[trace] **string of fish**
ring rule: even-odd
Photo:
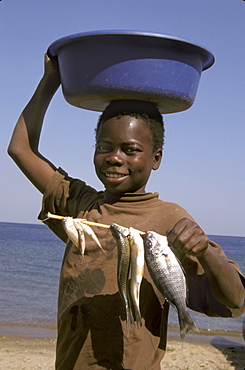
[[[142,327],[142,320],[139,301],[141,284],[144,273],[144,263],[145,261],[150,275],[157,288],[169,303],[174,307],[178,314],[178,318],[180,326],[180,336],[183,339],[189,330],[199,331],[192,319],[187,309],[187,291],[185,275],[181,264],[169,246],[166,237],[155,232],[151,231],[142,232],[131,227],[127,228],[119,225],[115,223],[111,225],[100,224],[82,219],[55,215],[48,213],[47,218],[54,218],[62,220],[63,227],[68,236],[72,241],[80,250],[83,257],[85,250],[85,234],[89,235],[97,244],[102,251],[106,254],[91,226],[95,226],[110,229],[112,235],[116,242],[118,251],[117,281],[119,292],[125,305],[128,336],[129,334],[131,325],[135,323]]]

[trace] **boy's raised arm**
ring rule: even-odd
[[[8,153],[12,158],[21,170],[40,192],[43,193],[49,180],[52,177],[55,170],[55,166],[39,153],[38,148],[41,131],[45,114],[49,104],[60,84],[59,70],[58,69],[57,61],[49,59],[47,55],[45,55],[45,72],[34,94],[20,116],[15,127],[8,149]]]

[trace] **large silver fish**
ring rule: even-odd
[[[126,317],[128,329],[128,334],[129,336],[130,328],[131,324],[134,322],[132,313],[130,305],[130,300],[128,292],[128,280],[130,265],[130,245],[128,237],[129,233],[129,229],[121,226],[114,223],[110,227],[111,232],[116,242],[118,251],[118,259],[117,276],[118,288],[126,309]]]
[[[130,262],[131,266],[131,273],[130,288],[132,304],[134,311],[135,321],[142,326],[140,308],[139,304],[140,292],[140,288],[142,280],[144,273],[144,245],[142,237],[141,232],[131,227],[129,229],[129,236],[128,236],[130,244],[131,254]]]
[[[151,231],[149,231],[143,236],[144,242],[146,263],[150,274],[156,286],[160,292],[178,312],[178,316],[180,327],[180,335],[183,340],[186,334],[189,330],[199,331],[192,319],[187,310],[186,301],[186,282],[184,273],[180,264],[168,245],[167,239],[166,237]]]

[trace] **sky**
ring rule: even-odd
[[[0,205],[1,209],[0,222],[38,223],[37,218],[41,205],[41,195],[25,177],[6,153],[7,147],[15,124],[22,110],[32,95],[43,73],[44,55],[49,45],[56,40],[67,35],[98,30],[129,30],[161,33],[187,39],[211,51],[215,57],[215,65],[202,73],[195,102],[191,108],[183,112],[164,115],[166,134],[163,160],[159,171],[154,171],[146,190],[159,193],[162,200],[178,203],[190,213],[207,234],[222,235],[245,236],[245,171],[244,160],[245,126],[244,122],[245,102],[245,2],[241,0],[114,0],[52,0],[1,0],[0,5],[1,62],[0,75],[0,120],[1,124],[0,143],[1,183]],[[61,89],[59,89],[52,101],[46,115],[40,145],[40,152],[56,165],[65,169],[71,176],[83,179],[89,184],[100,190],[102,186],[96,177],[92,161],[94,146],[94,129],[100,113],[73,107],[64,100]]]

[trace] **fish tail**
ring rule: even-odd
[[[134,319],[139,326],[142,326],[141,314],[140,313],[138,307],[135,307],[134,314]]]
[[[134,318],[130,302],[129,298],[127,301],[126,309],[126,313],[127,329],[127,334],[129,337],[131,325],[135,324],[134,323]]]
[[[133,302],[133,310],[131,311],[131,315],[133,322],[135,322],[138,324],[136,325],[142,326],[141,314],[139,310],[139,307],[135,304]]]
[[[129,336],[131,326],[134,322],[133,316],[130,304],[130,301],[127,292],[127,290],[121,289],[121,287],[120,286],[119,291],[120,295],[122,300],[123,301],[126,315],[126,319],[128,335]]]
[[[135,297],[134,292],[132,288],[132,286],[130,286],[130,300],[132,308],[132,313],[133,321],[135,321],[138,325],[142,326],[141,316],[139,304],[138,299],[138,295],[137,298],[137,302],[135,298]],[[130,285],[132,284],[132,280],[131,278]],[[135,293],[136,294],[138,294],[138,292]]]
[[[187,311],[183,311],[178,313],[180,328],[180,336],[183,340],[188,331],[192,330],[196,332],[200,332],[198,328]]]
[[[129,307],[126,309],[126,313],[127,329],[127,334],[129,338],[130,333],[131,325],[134,324],[132,313]]]
[[[107,254],[107,253],[102,246],[99,240],[95,234],[96,233],[92,232],[91,236],[93,239],[97,244],[102,251],[106,254]]]
[[[134,325],[135,320],[134,317],[135,307],[134,303],[131,298],[130,285],[130,281],[128,281],[127,284],[127,296],[129,312],[128,319],[129,323]]]

